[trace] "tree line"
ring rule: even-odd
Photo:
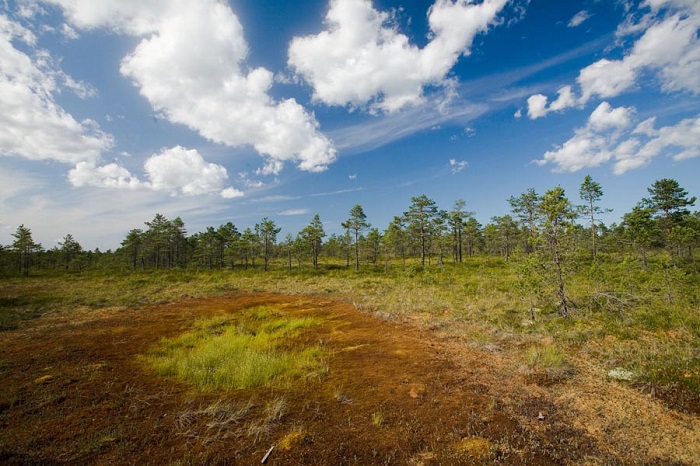
[[[572,258],[596,260],[599,254],[633,253],[647,267],[649,251],[664,250],[679,264],[696,268],[695,250],[700,242],[700,213],[690,211],[696,200],[673,179],[660,179],[648,188],[649,197],[643,199],[617,223],[606,225],[598,217],[608,210],[602,205],[603,188],[587,175],[580,186],[578,203],[571,200],[559,185],[540,194],[531,188],[508,199],[511,213],[493,217],[486,226],[478,222],[464,200],[458,199],[449,210],[441,209],[436,202],[425,195],[413,197],[407,210],[394,218],[384,230],[373,227],[359,204],[352,207],[342,225],[344,233],[327,235],[318,213],[300,232],[279,238],[281,230],[272,219],[265,217],[253,226],[241,230],[231,222],[189,235],[182,218],[169,219],[158,213],[141,228],[130,229],[116,251],[86,250],[68,233],[54,248],[46,249],[34,241],[30,229],[23,225],[17,227],[12,244],[0,247],[0,269],[6,274],[28,275],[32,269],[79,271],[89,268],[163,269],[182,268],[224,269],[285,267],[289,269],[305,266],[316,269],[322,261],[359,270],[361,266],[401,264],[442,265],[448,262],[459,264],[467,257],[478,255],[497,255],[508,261],[517,256],[520,264],[532,263],[531,277],[535,266],[546,266],[559,285],[559,308],[564,315],[568,312],[564,284],[565,266]]]

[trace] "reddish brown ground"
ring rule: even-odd
[[[367,315],[347,304],[307,297],[258,294],[196,299],[138,309],[117,309],[45,316],[14,331],[0,333],[0,463],[16,465],[85,464],[259,464],[269,447],[276,445],[266,464],[274,465],[362,465],[549,464],[576,463],[589,456],[601,458],[594,442],[583,433],[558,422],[555,407],[524,392],[517,399],[518,422],[502,400],[494,398],[498,381],[489,378],[484,353],[461,348],[458,353],[449,342],[435,341],[434,334]],[[241,390],[202,394],[183,383],[153,375],[137,358],[164,337],[177,335],[189,329],[195,320],[222,313],[234,313],[261,305],[273,305],[292,315],[312,315],[324,318],[324,324],[305,337],[321,344],[328,350],[328,373],[319,379],[300,382],[290,389]],[[264,423],[266,405],[282,398],[287,404],[282,418]],[[239,418],[231,418],[232,406],[253,405]],[[540,411],[546,412],[546,420],[536,420]],[[522,415],[533,420],[531,424],[522,423]]]

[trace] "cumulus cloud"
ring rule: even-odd
[[[188,150],[180,146],[164,149],[159,154],[153,155],[145,161],[144,167],[151,189],[158,190],[163,190],[186,195],[197,195],[220,191],[225,181],[228,177],[226,169],[222,166],[212,163],[207,163],[196,150]]]
[[[654,129],[654,120],[651,119],[641,123],[635,129],[634,133],[638,135],[645,135],[651,137],[637,152],[636,157],[648,160],[660,154],[669,148],[676,148],[671,154],[674,160],[683,160],[700,156],[700,114],[698,117],[685,119],[674,125],[663,127],[658,129]]]
[[[548,112],[547,108],[547,104],[548,98],[544,95],[540,94],[536,94],[531,96],[527,100],[528,108],[527,113],[529,118],[536,119],[545,116]]]
[[[320,132],[317,120],[293,99],[275,101],[269,94],[274,75],[265,68],[247,69],[246,64],[248,49],[239,20],[227,4],[214,0],[191,1],[187,0],[113,0],[97,2],[90,0],[48,0],[62,7],[71,25],[79,29],[103,27],[117,32],[143,38],[137,47],[121,61],[120,72],[132,79],[141,93],[161,116],[172,122],[187,126],[209,140],[229,146],[252,145],[265,159],[264,174],[278,174],[286,161],[296,163],[300,169],[313,172],[323,171],[337,156],[331,141]]]
[[[243,192],[231,187],[224,187],[228,174],[226,168],[220,165],[206,162],[197,150],[189,150],[180,146],[165,148],[149,157],[144,164],[144,169],[146,181],[141,181],[125,168],[115,163],[99,166],[93,162],[80,162],[68,173],[68,179],[74,186],[79,187],[89,186],[93,187],[119,189],[132,189],[143,188],[152,190],[169,192],[173,195],[191,196],[209,194],[220,194],[223,198],[230,199],[244,196]]]
[[[593,112],[590,116],[585,127],[577,129],[573,137],[554,150],[545,152],[543,159],[536,161],[541,165],[551,163],[556,165],[556,171],[563,171],[574,172],[584,168],[598,166],[610,160],[613,156],[613,152],[610,148],[620,138],[620,131],[630,125],[630,117],[634,112],[634,108],[628,107],[613,108],[606,102],[602,102]]]
[[[87,186],[104,188],[127,189],[135,189],[144,185],[126,169],[115,163],[111,163],[103,166],[97,166],[92,162],[84,162],[77,163],[75,168],[69,171],[68,178],[71,184],[76,187],[83,187]]]
[[[590,116],[588,122],[588,126],[595,131],[603,131],[609,129],[623,129],[629,127],[631,123],[631,116],[634,112],[633,107],[624,107],[612,108],[608,102],[602,102],[593,112]]]
[[[32,32],[4,16],[0,15],[0,108],[0,155],[21,157],[33,160],[52,160],[73,164],[85,161],[94,161],[114,143],[112,137],[102,132],[93,120],[79,122],[56,103],[54,95],[66,87],[85,97],[91,94],[90,87],[74,80],[64,73],[53,61],[47,52],[36,47],[36,38]],[[13,41],[23,42],[25,51],[21,51],[14,46]]]
[[[325,19],[326,29],[316,35],[293,38],[288,51],[288,65],[296,74],[313,87],[313,99],[328,105],[360,107],[370,104],[371,111],[393,112],[407,106],[423,102],[425,85],[435,85],[451,89],[451,82],[447,75],[461,55],[469,55],[474,37],[496,23],[498,15],[508,0],[485,0],[478,4],[465,0],[437,0],[428,10],[428,20],[431,33],[431,41],[422,49],[410,43],[408,37],[398,31],[391,14],[374,9],[370,0],[331,0],[330,7]]]
[[[568,24],[568,27],[577,27],[590,18],[590,14],[589,12],[585,10],[581,10],[572,17]]]
[[[547,96],[540,94],[536,94],[529,97],[527,101],[528,107],[528,114],[529,118],[534,119],[540,118],[553,111],[559,111],[572,106],[576,104],[576,98],[572,90],[571,86],[563,86],[558,91],[558,98],[548,106],[548,100]]]
[[[637,22],[628,19],[618,30],[619,37],[642,34],[620,60],[603,58],[580,70],[576,81],[580,91],[577,98],[573,93],[570,86],[560,89],[559,98],[548,107],[546,96],[539,94],[531,96],[528,100],[528,116],[532,119],[540,118],[551,112],[585,104],[593,98],[612,98],[639,86],[640,77],[645,71],[654,73],[659,86],[665,92],[681,91],[700,95],[700,39],[697,32],[700,27],[700,9],[697,2],[680,0],[649,0],[645,4],[652,11]],[[562,89],[568,89],[568,95],[561,93]]]
[[[543,158],[536,161],[539,165],[554,164],[556,171],[574,172],[589,167],[594,167],[613,161],[613,173],[622,174],[630,170],[645,166],[655,157],[662,154],[668,155],[679,161],[689,158],[700,156],[700,117],[684,119],[677,124],[655,129],[655,118],[650,118],[638,124],[632,129],[635,110],[631,107],[612,108],[607,102],[602,102],[591,114],[585,126],[576,130],[573,137],[560,146],[545,153]]]

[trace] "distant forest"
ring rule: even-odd
[[[407,210],[394,218],[383,230],[370,224],[360,204],[353,206],[342,225],[346,233],[326,235],[320,215],[314,215],[309,224],[295,235],[279,236],[280,229],[272,218],[263,218],[253,226],[241,227],[230,222],[189,235],[182,218],[169,219],[158,213],[142,227],[130,230],[116,251],[87,250],[69,233],[54,247],[47,250],[33,240],[30,227],[23,225],[17,227],[12,245],[0,246],[0,270],[5,275],[26,275],[39,270],[83,271],[87,269],[126,270],[185,268],[223,269],[317,267],[324,262],[358,269],[364,266],[402,264],[439,265],[462,262],[465,258],[478,255],[500,255],[507,261],[536,256],[544,264],[559,270],[567,260],[594,260],[600,255],[631,255],[646,267],[650,252],[664,252],[675,265],[698,270],[694,254],[700,243],[700,212],[690,210],[697,200],[672,179],[660,179],[648,188],[649,195],[621,217],[619,224],[604,225],[598,217],[606,211],[602,186],[586,175],[575,199],[569,198],[561,187],[555,187],[541,194],[532,189],[508,198],[512,214],[494,217],[484,226],[466,208],[467,203],[459,198],[449,210],[441,209],[435,201],[424,195],[413,197]]]

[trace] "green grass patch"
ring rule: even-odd
[[[190,383],[204,391],[223,389],[245,389],[287,383],[300,378],[311,377],[323,373],[324,350],[317,346],[298,348],[298,338],[305,329],[322,324],[320,319],[309,317],[302,318],[284,317],[275,308],[263,307],[255,309],[240,317],[222,316],[198,322],[193,330],[174,338],[164,339],[145,356],[146,361],[159,375],[175,377]],[[266,320],[265,315],[271,318]]]
[[[556,369],[565,364],[565,354],[560,349],[553,345],[537,345],[527,349],[525,353],[525,359],[528,366],[534,369]]]

